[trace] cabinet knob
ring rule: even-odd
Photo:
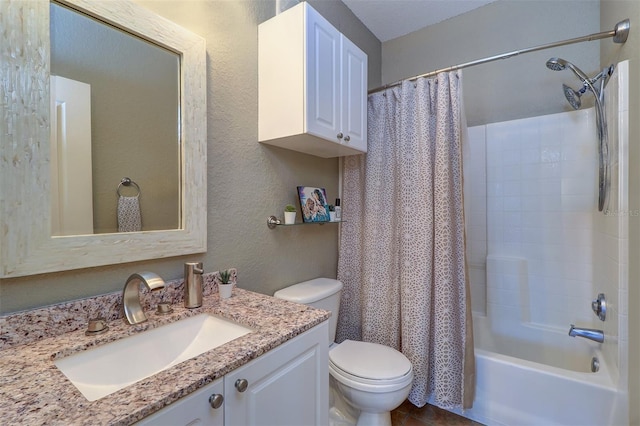
[[[217,409],[221,407],[224,401],[224,399],[223,395],[219,394],[212,394],[209,398],[209,402],[212,408]]]
[[[340,139],[344,138],[343,137],[343,133],[341,132],[337,134],[337,138]]]
[[[344,137],[344,141],[347,142],[351,141],[350,140],[350,136],[348,135]]]
[[[236,389],[240,392],[245,392],[248,386],[248,381],[245,379],[238,379],[235,383],[235,385]]]

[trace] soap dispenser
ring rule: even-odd
[[[191,309],[202,306],[203,288],[203,262],[186,262],[184,268],[184,306]]]

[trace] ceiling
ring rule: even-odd
[[[347,6],[381,42],[387,41],[410,33],[428,26],[467,12],[490,3],[496,0],[342,0]]]

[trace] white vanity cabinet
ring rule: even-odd
[[[328,367],[328,321],[314,328],[226,375],[225,380],[225,425],[230,426],[258,425],[273,426],[327,425],[329,412]]]
[[[327,425],[329,412],[328,365],[328,320],[323,323],[277,347],[208,385],[177,401],[137,423],[139,425],[167,425],[176,426],[193,424],[219,426],[256,426],[260,425],[273,426]],[[217,401],[222,404],[217,408],[213,408]]]
[[[224,380],[221,378],[203,387],[183,398],[171,404],[159,411],[141,420],[135,425],[142,426],[184,426],[193,425],[224,426]]]
[[[363,153],[367,151],[367,55],[341,33],[306,2],[302,2],[269,20],[259,25],[259,141],[265,143],[326,158]]]

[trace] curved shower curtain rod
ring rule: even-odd
[[[630,26],[630,20],[626,19],[617,23],[613,30],[592,34],[585,36],[547,44],[529,48],[509,52],[444,68],[394,82],[368,91],[368,95],[374,93],[399,85],[404,81],[408,81],[416,80],[423,77],[431,77],[443,72],[447,72],[508,58],[522,54],[586,41],[592,41],[612,37],[615,43],[625,43],[628,37]]]

